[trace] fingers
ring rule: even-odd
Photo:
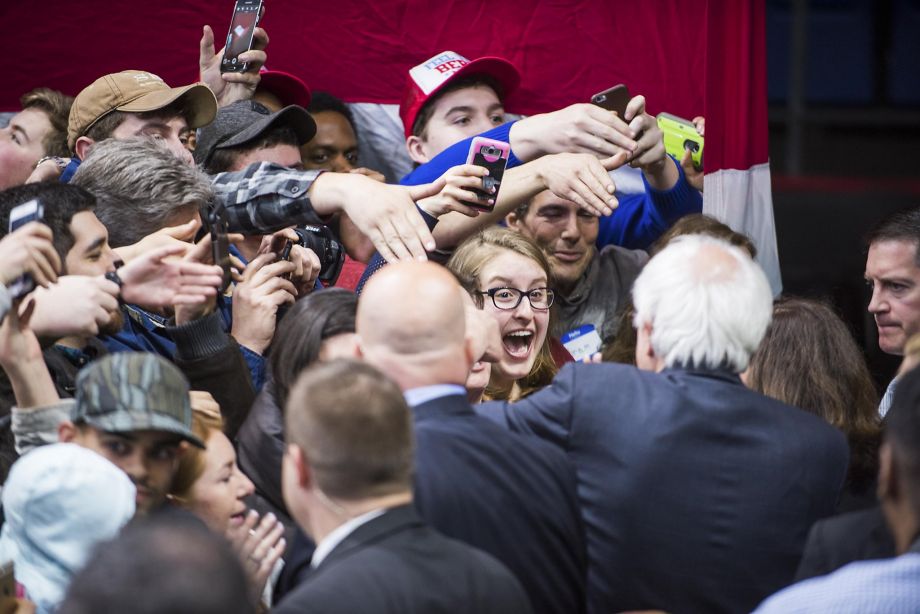
[[[624,120],[629,122],[637,116],[645,113],[646,103],[645,97],[641,95],[637,95],[630,100],[626,108]]]
[[[620,152],[615,155],[601,161],[601,164],[605,170],[610,171],[620,167],[626,163],[628,159],[628,154],[625,152]]]
[[[386,262],[391,263],[396,262],[397,258],[395,253],[389,246],[379,229],[375,227],[368,230],[368,237],[381,256]]]
[[[404,222],[403,226],[405,229],[406,245],[412,257],[420,261],[427,261],[427,252],[432,251],[437,247],[430,231],[418,211],[413,207],[412,209],[405,211],[403,218]]]
[[[260,50],[264,50],[270,42],[269,36],[266,30],[261,27],[257,27],[254,31],[252,42],[252,49]],[[265,6],[263,3],[262,15],[260,15],[260,20],[263,19]]]
[[[210,25],[204,25],[202,31],[202,37],[200,41],[199,57],[200,71],[204,72],[215,56],[214,43],[214,35]]]
[[[697,131],[700,136],[705,136],[705,118],[702,116],[697,116],[692,119],[692,123],[693,123]]]
[[[443,176],[431,183],[412,186],[405,188],[413,202],[435,195],[442,190],[446,182],[445,178]]]
[[[34,281],[39,285],[45,287],[57,281],[57,273],[61,267],[61,261],[56,251],[51,243],[44,239],[38,239],[30,237],[25,243],[24,247],[27,253],[28,261],[27,269],[31,274]]]

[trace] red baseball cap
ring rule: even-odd
[[[277,96],[283,106],[298,105],[306,109],[309,105],[312,97],[309,89],[303,80],[287,72],[272,70],[267,70],[263,68],[260,72],[260,82],[258,87]]]
[[[399,108],[399,113],[404,125],[405,137],[411,136],[413,125],[419,112],[429,99],[455,79],[471,75],[484,75],[490,77],[496,81],[501,90],[495,93],[502,99],[517,88],[520,82],[520,74],[513,64],[503,58],[495,57],[482,57],[472,61],[452,51],[444,51],[409,70],[406,90]]]

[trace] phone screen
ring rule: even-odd
[[[261,0],[239,0],[236,4],[226,42],[226,48],[221,66],[222,71],[245,71],[246,64],[239,61],[239,56],[250,49],[255,29],[258,23],[261,6]]]

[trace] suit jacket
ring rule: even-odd
[[[535,438],[516,435],[477,415],[464,396],[450,394],[413,407],[416,446],[415,505],[426,522],[449,537],[463,541],[494,556],[508,567],[520,580],[536,612],[570,614],[583,611],[586,574],[586,553],[572,467],[562,451]]]
[[[852,562],[862,560],[892,558],[897,555],[895,544],[880,507],[840,515],[817,522],[811,529],[796,576],[797,581],[828,574]]]
[[[491,556],[439,534],[424,523],[410,505],[395,508],[357,528],[333,549],[317,568],[311,571],[303,582],[271,611],[277,614],[313,613],[412,614],[464,613],[475,614],[527,613],[531,611],[526,595],[514,576]]]
[[[768,595],[792,582],[809,527],[819,518],[831,514],[847,469],[848,451],[845,437],[818,417],[746,389],[737,375],[719,371],[669,369],[659,374],[615,364],[587,365],[565,365],[551,386],[514,404],[487,404],[480,411],[516,431],[538,435],[567,451],[575,466],[589,554],[588,607],[595,612],[654,609],[676,612],[749,612]]]

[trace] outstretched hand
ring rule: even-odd
[[[545,187],[559,197],[573,202],[592,215],[599,216],[610,215],[619,203],[614,195],[615,185],[608,172],[623,165],[627,159],[627,152],[620,152],[615,155],[600,161],[591,154],[563,153],[543,157],[533,163],[539,165],[539,172]]]
[[[185,255],[185,246],[167,245],[139,256],[119,270],[119,276],[123,282],[122,299],[126,302],[140,305],[147,308],[157,309],[173,305],[192,305],[204,303],[215,296],[222,280],[221,267],[169,257]]]
[[[435,250],[436,245],[430,231],[416,208],[415,202],[437,194],[445,186],[445,180],[441,178],[432,183],[409,187],[382,184],[363,175],[338,173],[323,173],[314,182],[309,194],[315,209],[322,215],[343,211],[351,218],[357,228],[371,240],[381,256],[389,262],[404,260],[427,260],[427,251]]]

